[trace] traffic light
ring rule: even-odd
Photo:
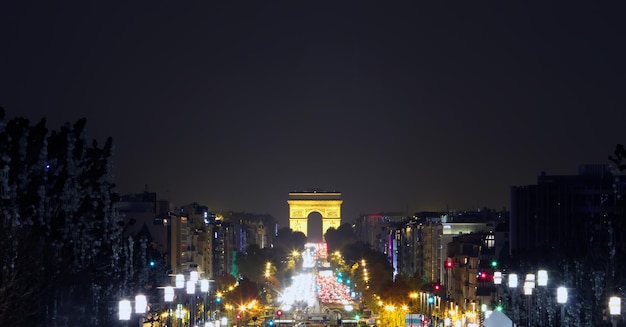
[[[236,320],[241,320],[241,314],[237,313],[236,316]]]
[[[499,265],[498,264],[496,260],[492,260],[491,263],[491,267],[495,268]]]
[[[360,315],[359,314],[355,314],[354,316],[354,320],[358,320],[357,321],[360,319]]]
[[[277,310],[276,313],[276,315],[280,318],[283,314],[282,310]]]
[[[267,323],[268,326],[274,326],[274,321],[271,319],[269,319]]]
[[[429,295],[428,298],[428,304],[433,304],[434,302],[434,297],[431,295]]]
[[[503,306],[501,305],[497,305],[496,307],[496,311],[502,312],[503,310]]]
[[[433,288],[435,291],[439,291],[441,287],[440,283],[435,283],[433,284]]]
[[[453,268],[453,261],[446,261],[446,265],[445,263],[446,268],[450,268],[449,269]]]

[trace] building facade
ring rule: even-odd
[[[509,228],[510,254],[558,252],[579,257],[595,244],[606,243],[608,236],[608,225],[612,218],[623,215],[624,209],[623,201],[618,201],[618,195],[623,194],[625,184],[623,176],[615,175],[607,165],[581,165],[577,175],[550,175],[543,173],[539,176],[536,185],[516,186],[511,189],[511,218]]]

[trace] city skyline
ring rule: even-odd
[[[0,103],[11,117],[24,116],[34,123],[46,116],[50,131],[86,116],[88,136],[102,142],[110,135],[116,147],[113,170],[119,193],[140,193],[145,188],[179,205],[197,201],[215,211],[228,210],[270,214],[283,224],[288,217],[288,192],[315,189],[343,192],[342,219],[351,219],[362,213],[451,209],[508,208],[510,186],[535,184],[542,171],[555,175],[575,175],[580,164],[606,164],[617,143],[624,143],[624,102],[621,93],[625,85],[623,28],[617,4],[522,4],[339,2],[294,3],[290,2],[222,4],[208,3],[171,4],[148,2],[93,4],[71,1],[60,4],[37,2],[0,4],[1,35]]]

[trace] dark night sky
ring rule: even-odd
[[[214,209],[269,213],[286,223],[288,191],[314,188],[343,191],[343,217],[350,219],[365,212],[493,208],[509,207],[509,187],[534,183],[541,170],[553,174],[575,174],[580,163],[605,163],[615,144],[626,142],[626,117],[624,95],[626,80],[626,52],[624,11],[618,1],[530,1],[495,1],[488,3],[481,1],[337,1],[6,1],[0,5],[0,103],[11,117],[24,116],[35,122],[47,116],[51,130],[86,116],[89,136],[100,141],[111,135],[116,145],[114,169],[119,192],[142,192],[145,186],[178,205],[195,201]]]

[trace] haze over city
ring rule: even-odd
[[[23,116],[35,122],[46,116],[49,130],[86,116],[89,136],[102,142],[110,135],[116,147],[114,170],[119,193],[137,193],[147,189],[179,205],[196,201],[212,209],[270,213],[282,223],[287,222],[289,191],[315,189],[343,192],[343,219],[370,212],[492,208],[498,210],[508,206],[510,186],[533,184],[542,170],[554,174],[575,174],[580,163],[606,163],[616,144],[624,142],[625,28],[619,4],[579,2],[549,3],[506,3],[449,2],[433,4],[373,1],[259,2],[110,2],[102,3],[33,1],[0,3],[0,103],[11,117]]]

